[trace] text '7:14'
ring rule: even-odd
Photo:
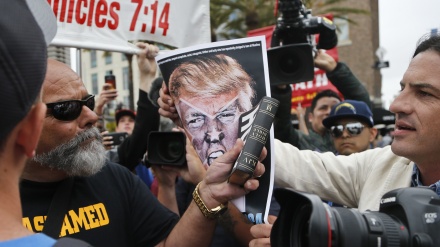
[[[131,0],[131,2],[137,4],[131,23],[130,27],[130,31],[134,31],[137,23],[138,17],[140,13],[146,15],[152,14],[152,25],[150,31],[151,34],[154,34],[156,31],[156,26],[163,29],[162,36],[166,36],[169,25],[168,19],[169,17],[170,3],[166,2],[164,5],[159,17],[157,19],[159,11],[158,6],[158,1],[156,1],[149,6],[143,6],[143,0]],[[147,28],[147,24],[142,22],[141,31],[145,32]]]

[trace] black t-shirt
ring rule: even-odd
[[[74,184],[67,213],[61,230],[60,237],[66,236],[83,240],[94,246],[154,246],[166,237],[180,218],[161,204],[142,181],[125,168],[117,164],[108,162],[103,170],[91,177],[75,178]],[[41,183],[23,180],[20,187],[21,197],[23,208],[23,225],[33,232],[41,232],[53,196],[60,182],[50,183]]]

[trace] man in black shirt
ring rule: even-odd
[[[209,246],[218,216],[224,211],[229,200],[242,196],[249,191],[255,190],[258,186],[258,180],[250,179],[243,188],[226,183],[229,172],[242,147],[243,143],[239,140],[232,149],[213,163],[206,176],[198,185],[193,194],[194,199],[181,219],[158,202],[142,181],[125,168],[116,164],[105,161],[105,155],[99,131],[93,126],[97,120],[97,115],[93,112],[94,104],[93,96],[89,95],[80,77],[65,64],[49,59],[42,97],[48,108],[48,113],[44,121],[42,135],[36,151],[37,156],[27,164],[21,185],[21,193],[23,205],[23,223],[31,230],[37,232],[42,230],[50,207],[57,206],[51,205],[56,191],[66,179],[73,179],[73,188],[63,193],[70,193],[69,201],[60,231],[60,237],[67,236],[84,240],[96,246]],[[264,171],[264,166],[259,162],[254,176],[260,176]]]

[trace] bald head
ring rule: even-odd
[[[53,59],[48,59],[48,63],[46,75],[43,85],[42,90],[43,100],[45,103],[63,100],[63,99],[56,97],[67,91],[73,92],[77,92],[77,94],[86,93],[87,91],[80,76],[67,65],[63,63]],[[51,99],[48,102],[48,96]],[[77,97],[81,98],[80,96]]]

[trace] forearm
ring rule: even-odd
[[[179,215],[179,213],[177,201],[176,197],[175,186],[168,186],[159,184],[158,191],[158,200],[166,207],[178,215]]]
[[[275,140],[275,185],[278,187],[287,187],[306,192],[316,194],[322,198],[328,200],[352,207],[357,206],[357,197],[360,193],[357,185],[361,184],[360,180],[368,177],[369,170],[364,166],[365,170],[360,170],[359,162],[365,159],[365,155],[359,154],[348,156],[336,156],[330,152],[323,153],[307,150],[300,150],[288,144]],[[369,164],[367,160],[363,162]]]
[[[218,222],[227,232],[233,236],[239,241],[242,246],[248,246],[250,242],[253,238],[250,232],[250,228],[254,225],[243,214],[233,203],[229,203],[227,212],[219,218]]]
[[[367,105],[371,107],[371,102],[369,94],[366,88],[352,72],[348,66],[345,63],[339,62],[337,66],[333,71],[326,74],[328,78],[337,89],[341,92],[345,99],[357,100],[365,102]]]
[[[156,75],[155,74],[143,73],[141,72],[140,76],[140,80],[139,89],[147,93],[151,91],[150,90],[152,85],[152,83],[156,77]]]
[[[148,141],[148,136],[151,131],[156,131],[159,129],[159,125],[160,117],[157,111],[157,107],[152,104],[148,98],[148,94],[139,89],[139,94],[138,109],[133,132],[131,136],[119,146],[118,151],[120,164],[126,167],[131,170],[137,165],[143,156],[147,149]]]
[[[216,219],[209,219],[204,216],[196,204],[192,201],[177,225],[174,228],[167,238],[159,246],[168,246],[172,247],[176,246],[183,247],[192,247],[196,246],[198,247],[209,246],[211,243],[215,228],[216,224]]]

